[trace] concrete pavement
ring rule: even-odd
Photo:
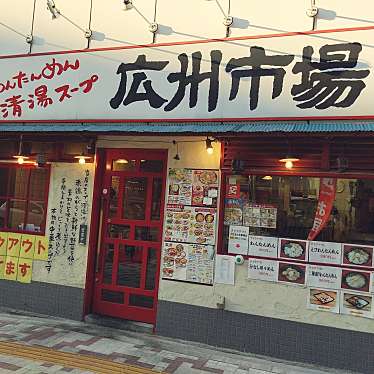
[[[208,373],[227,374],[347,374],[352,372],[331,369],[327,369],[280,361],[238,352],[217,349],[205,345],[160,337],[155,335],[121,330],[57,318],[25,315],[14,312],[1,312],[0,317],[0,373],[29,373],[33,374],[46,373],[142,373],[160,372],[178,374],[204,374]]]

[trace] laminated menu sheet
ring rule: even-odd
[[[165,242],[163,247],[162,264],[162,278],[176,280],[213,285],[214,253],[214,247],[209,245],[179,243]]]
[[[178,205],[168,205],[166,210],[165,231],[165,241],[171,241],[214,245],[216,237],[216,209],[212,208],[194,207]]]

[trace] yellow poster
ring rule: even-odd
[[[21,258],[25,258],[32,259],[34,255],[35,243],[35,238],[37,238],[33,235],[25,235],[23,234],[21,238],[20,251],[19,257]]]
[[[15,257],[19,257],[21,240],[21,234],[12,233],[8,233],[7,252],[7,256]]]
[[[0,256],[5,256],[6,254],[7,247],[8,233],[4,232],[0,232]]]
[[[36,236],[35,243],[34,259],[37,260],[47,261],[48,259],[48,250],[49,242],[47,237],[44,237]]]
[[[6,258],[5,265],[4,273],[4,277],[3,279],[15,281],[17,278],[18,259],[20,258],[7,256]]]
[[[0,279],[4,279],[4,273],[6,258],[6,256],[0,256]]]
[[[23,258],[19,258],[18,264],[18,268],[17,281],[21,282],[22,283],[31,283],[32,274],[32,270],[33,260],[28,258],[27,259]]]

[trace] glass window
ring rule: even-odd
[[[223,247],[223,251],[227,252],[229,225],[249,226],[250,235],[268,236],[298,239],[307,239],[308,235],[312,229],[319,199],[320,178],[296,176],[257,176],[231,175],[226,177]],[[374,180],[364,179],[347,179],[339,178],[336,182],[336,192],[332,210],[327,223],[315,239],[319,241],[342,242],[361,244],[368,244],[374,242]]]
[[[47,195],[49,172],[47,168],[35,168],[3,164],[0,168],[0,228],[4,228],[15,231],[38,232],[43,232],[45,224],[46,212]]]

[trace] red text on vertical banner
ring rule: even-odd
[[[336,188],[337,180],[334,178],[320,178],[320,185],[319,198],[315,216],[312,228],[308,236],[308,240],[314,240],[317,236],[327,224],[330,216],[335,198],[336,192]]]

